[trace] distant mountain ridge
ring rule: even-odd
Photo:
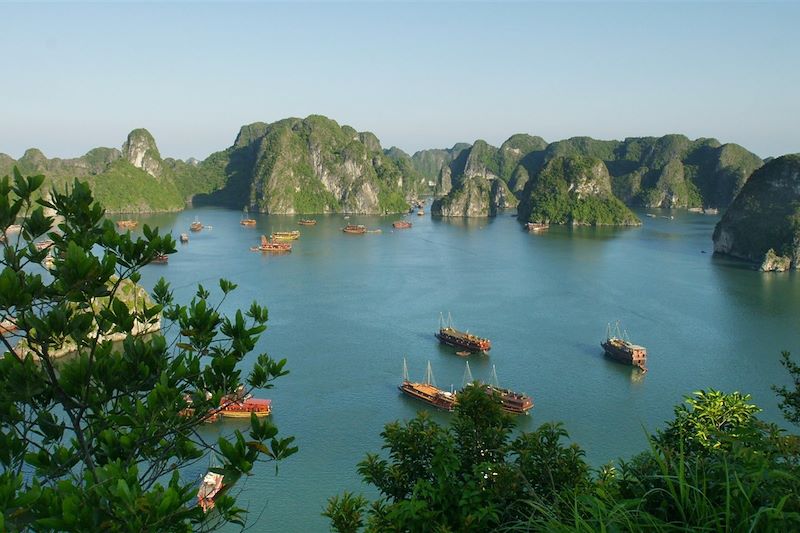
[[[737,144],[721,144],[713,139],[690,140],[682,135],[629,138],[622,141],[604,141],[581,136],[550,143],[537,136],[516,133],[497,148],[479,139],[472,144],[458,143],[451,148],[422,150],[410,155],[395,146],[385,150],[372,132],[360,132],[318,114],[304,118],[289,118],[270,123],[258,122],[242,126],[233,144],[201,161],[162,158],[152,135],[146,129],[134,129],[120,148],[97,148],[73,159],[47,158],[38,149],[30,149],[18,160],[0,153],[0,175],[9,174],[14,164],[27,174],[43,173],[48,179],[46,187],[64,187],[76,177],[86,180],[110,212],[180,211],[188,202],[279,214],[328,213],[398,213],[407,210],[407,200],[433,191],[438,198],[431,211],[440,216],[490,216],[520,203],[520,219],[527,220],[541,202],[543,173],[549,168],[552,179],[555,159],[568,158],[558,168],[571,172],[587,162],[591,175],[603,182],[607,171],[612,194],[603,187],[584,187],[582,191],[602,191],[603,207],[611,209],[611,200],[618,199],[628,206],[673,207],[727,207],[753,171],[763,164],[762,160]],[[568,190],[575,175],[562,174]],[[585,223],[582,219],[571,216],[572,223]]]
[[[526,206],[537,203],[537,196],[545,191],[534,184],[553,161],[564,158],[589,158],[594,160],[595,176],[608,172],[612,195],[603,194],[603,209],[611,209],[610,200],[618,199],[628,206],[680,208],[695,207],[728,207],[750,175],[764,163],[759,157],[736,144],[722,144],[714,139],[698,139],[693,141],[682,135],[668,135],[661,137],[634,137],[619,141],[608,141],[579,137],[548,143],[541,138],[517,133],[497,148],[479,140],[448,162],[444,162],[437,177],[436,192],[441,195],[432,212],[446,216],[485,216],[503,207],[497,200],[513,205],[502,195],[490,193],[506,187],[495,182],[501,182]],[[461,206],[459,200],[466,197],[473,206]],[[522,208],[520,218],[527,221],[530,214]],[[572,218],[573,223],[584,223],[583,220]],[[488,182],[481,184],[474,181],[481,178]],[[476,189],[482,190],[482,194],[473,194]],[[450,209],[455,202],[459,209]],[[574,164],[563,168],[577,168]]]

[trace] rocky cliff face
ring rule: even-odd
[[[499,210],[517,206],[517,199],[509,190],[505,182],[499,178],[499,168],[498,149],[489,145],[484,141],[478,140],[468,149],[461,152],[458,157],[440,171],[437,188],[444,196],[434,201],[431,211],[434,216],[459,216],[476,217],[495,216]]]
[[[431,149],[418,151],[412,155],[412,163],[417,172],[426,179],[432,181],[436,181],[440,175],[442,169],[446,167],[464,151],[471,146],[465,143],[457,143],[452,148],[446,149]]]
[[[524,222],[578,225],[638,225],[641,221],[612,193],[610,173],[601,159],[577,156],[561,156],[549,161],[541,171],[529,180],[522,194],[518,218]]]
[[[352,213],[379,214],[405,211],[408,206],[404,198],[419,185],[408,163],[395,160],[385,155],[376,136],[368,132],[359,133],[349,126],[341,126],[326,117],[312,115],[304,119],[291,118],[268,124],[258,123],[242,127],[235,143],[225,154],[229,162],[219,169],[226,174],[225,186],[212,194],[198,199],[200,203],[220,203],[234,207],[245,205],[260,212],[283,214],[348,212]]]
[[[800,153],[781,157],[770,161],[752,175],[716,227],[713,235],[714,251],[760,264],[764,270],[782,270],[787,264],[796,269],[800,268]]]
[[[155,178],[160,178],[162,173],[162,160],[154,138],[146,129],[141,128],[131,131],[122,147],[122,156],[135,167],[144,171]]]

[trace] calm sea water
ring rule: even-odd
[[[328,531],[327,520],[320,516],[328,497],[346,490],[373,494],[356,474],[356,465],[368,451],[380,451],[383,424],[411,417],[425,406],[398,393],[404,356],[413,380],[421,379],[430,360],[439,387],[461,386],[465,361],[433,338],[440,312],[451,313],[455,326],[492,339],[491,356],[468,358],[474,377],[488,379],[495,364],[501,385],[532,394],[536,405],[530,416],[518,418],[519,430],[532,430],[544,421],[563,421],[573,440],[584,448],[594,466],[636,453],[646,446],[645,433],[661,426],[684,395],[704,387],[751,393],[768,421],[781,421],[771,385],[789,383],[778,361],[781,349],[800,351],[797,329],[800,312],[800,280],[795,273],[762,274],[736,262],[712,257],[711,235],[717,218],[677,211],[672,219],[643,217],[643,227],[626,229],[554,228],[541,235],[528,235],[510,215],[488,220],[439,220],[411,215],[412,230],[392,230],[393,217],[354,216],[348,221],[384,231],[360,236],[342,234],[342,216],[319,216],[316,227],[299,227],[303,235],[289,255],[264,255],[247,250],[263,232],[297,229],[297,216],[259,216],[256,230],[239,226],[240,212],[207,208],[141,219],[179,236],[195,218],[214,228],[192,235],[166,265],[149,265],[142,279],[149,288],[161,275],[171,282],[178,298],[188,302],[198,282],[215,289],[221,276],[240,285],[223,307],[228,313],[255,300],[269,307],[270,324],[258,347],[276,358],[287,358],[291,373],[264,395],[273,399],[274,419],[283,435],[295,435],[301,451],[275,469],[267,464],[243,484],[239,502],[251,510],[252,531]],[[648,346],[647,375],[604,358],[600,346],[608,322],[619,321],[635,342]],[[207,429],[209,436],[244,425],[227,421]],[[444,423],[449,415],[434,413]]]

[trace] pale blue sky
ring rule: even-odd
[[[78,156],[95,146],[120,146],[129,130],[142,126],[153,132],[163,156],[200,158],[231,145],[241,124],[319,113],[379,136],[385,148],[395,144],[408,152],[482,138],[496,145],[517,131],[540,135],[549,141],[579,135],[607,138],[678,133],[740,143],[762,157],[800,151],[800,6],[796,3],[490,3],[180,3],[165,4],[0,4],[0,151],[19,158],[27,147],[38,146],[50,157]]]

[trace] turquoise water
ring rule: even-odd
[[[198,282],[213,288],[222,276],[240,285],[223,309],[246,308],[254,298],[269,308],[271,322],[258,347],[276,358],[287,358],[291,374],[265,395],[273,399],[274,419],[283,435],[295,435],[300,452],[280,465],[279,474],[267,464],[243,484],[239,503],[250,509],[253,531],[328,531],[327,522],[320,514],[328,497],[346,490],[373,494],[358,478],[355,467],[367,451],[380,451],[382,425],[397,419],[407,419],[426,406],[398,393],[404,356],[413,380],[421,379],[429,359],[440,387],[460,386],[465,362],[433,338],[440,312],[451,312],[455,326],[492,339],[491,356],[468,358],[474,377],[488,379],[494,363],[501,385],[533,395],[536,404],[531,416],[519,418],[519,429],[529,430],[546,421],[562,421],[595,466],[637,452],[646,447],[645,432],[659,427],[685,393],[708,387],[752,393],[766,420],[781,421],[771,385],[789,382],[779,363],[780,350],[800,351],[796,330],[800,313],[800,280],[795,273],[763,274],[737,262],[711,257],[711,234],[717,217],[677,211],[672,219],[643,217],[643,227],[622,229],[554,228],[539,236],[526,233],[511,215],[488,220],[439,220],[411,215],[412,230],[392,230],[393,217],[354,216],[349,220],[383,232],[358,236],[342,234],[342,216],[319,216],[315,227],[297,227],[297,216],[259,216],[256,230],[239,226],[240,212],[205,208],[141,219],[179,236],[195,217],[214,228],[191,235],[165,265],[148,265],[142,278],[149,287],[162,275],[172,282],[177,297],[188,302]],[[647,375],[604,358],[600,346],[607,324],[618,319],[634,341],[648,347]],[[248,251],[261,233],[299,228],[303,234],[290,255],[264,255]],[[226,421],[206,430],[227,432],[244,424]],[[201,476],[200,466],[186,475]],[[436,412],[435,417],[445,422],[448,415]]]

